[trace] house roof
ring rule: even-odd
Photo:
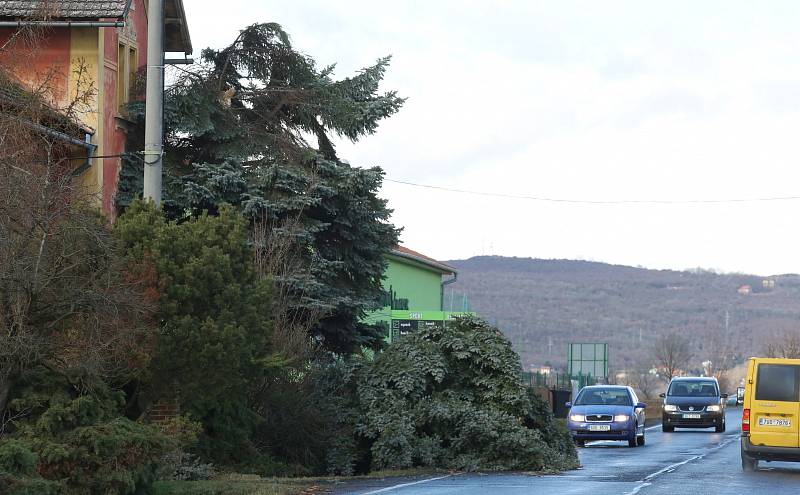
[[[83,19],[123,18],[127,12],[131,0],[0,0],[0,17],[62,19],[76,20]]]
[[[164,48],[166,52],[182,52],[189,55],[193,51],[183,4],[183,0],[165,0],[164,7],[164,20],[165,24],[164,37]]]
[[[415,261],[441,272],[444,274],[454,274],[458,271],[453,267],[418,252],[402,246],[397,246],[390,252],[395,256]]]
[[[81,21],[79,20],[122,19],[127,17],[132,0],[0,0],[0,18],[25,19],[60,20]],[[182,52],[188,54],[192,53],[192,46],[187,24],[182,0],[164,0],[164,47],[166,52]]]

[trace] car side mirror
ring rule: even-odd
[[[635,408],[645,409],[647,406],[647,404],[642,402],[637,402],[635,406]]]
[[[659,396],[661,398],[665,398],[666,396],[666,394],[664,393],[660,393]]]
[[[727,399],[729,396],[729,394],[728,394],[722,393],[724,394],[720,394],[720,397],[723,399]]]
[[[572,402],[566,402],[565,405],[567,408],[571,408],[572,406]]]

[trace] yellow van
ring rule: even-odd
[[[751,358],[748,363],[748,369],[745,384],[742,424],[741,451],[742,467],[744,471],[753,471],[757,469],[759,460],[776,461],[800,461],[800,359]]]

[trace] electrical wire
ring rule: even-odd
[[[662,200],[656,199],[606,200],[591,200],[520,195],[462,189],[418,183],[402,180],[384,178],[385,181],[409,186],[456,193],[512,199],[518,199],[543,202],[594,205],[654,204],[672,205],[689,204],[716,204],[783,201],[800,200],[800,196],[786,196],[743,198],[709,199],[666,199]]]
[[[127,153],[116,154],[89,156],[88,158],[95,159],[116,158],[120,157],[121,158],[135,158],[142,162],[142,157],[136,156],[136,153],[126,152]],[[82,156],[78,157],[67,157],[66,159],[71,161],[76,160],[86,160],[87,158],[86,156]]]

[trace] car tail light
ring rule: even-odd
[[[742,428],[741,428],[743,432],[749,432],[750,430],[750,409],[745,409],[743,410],[742,421]]]

